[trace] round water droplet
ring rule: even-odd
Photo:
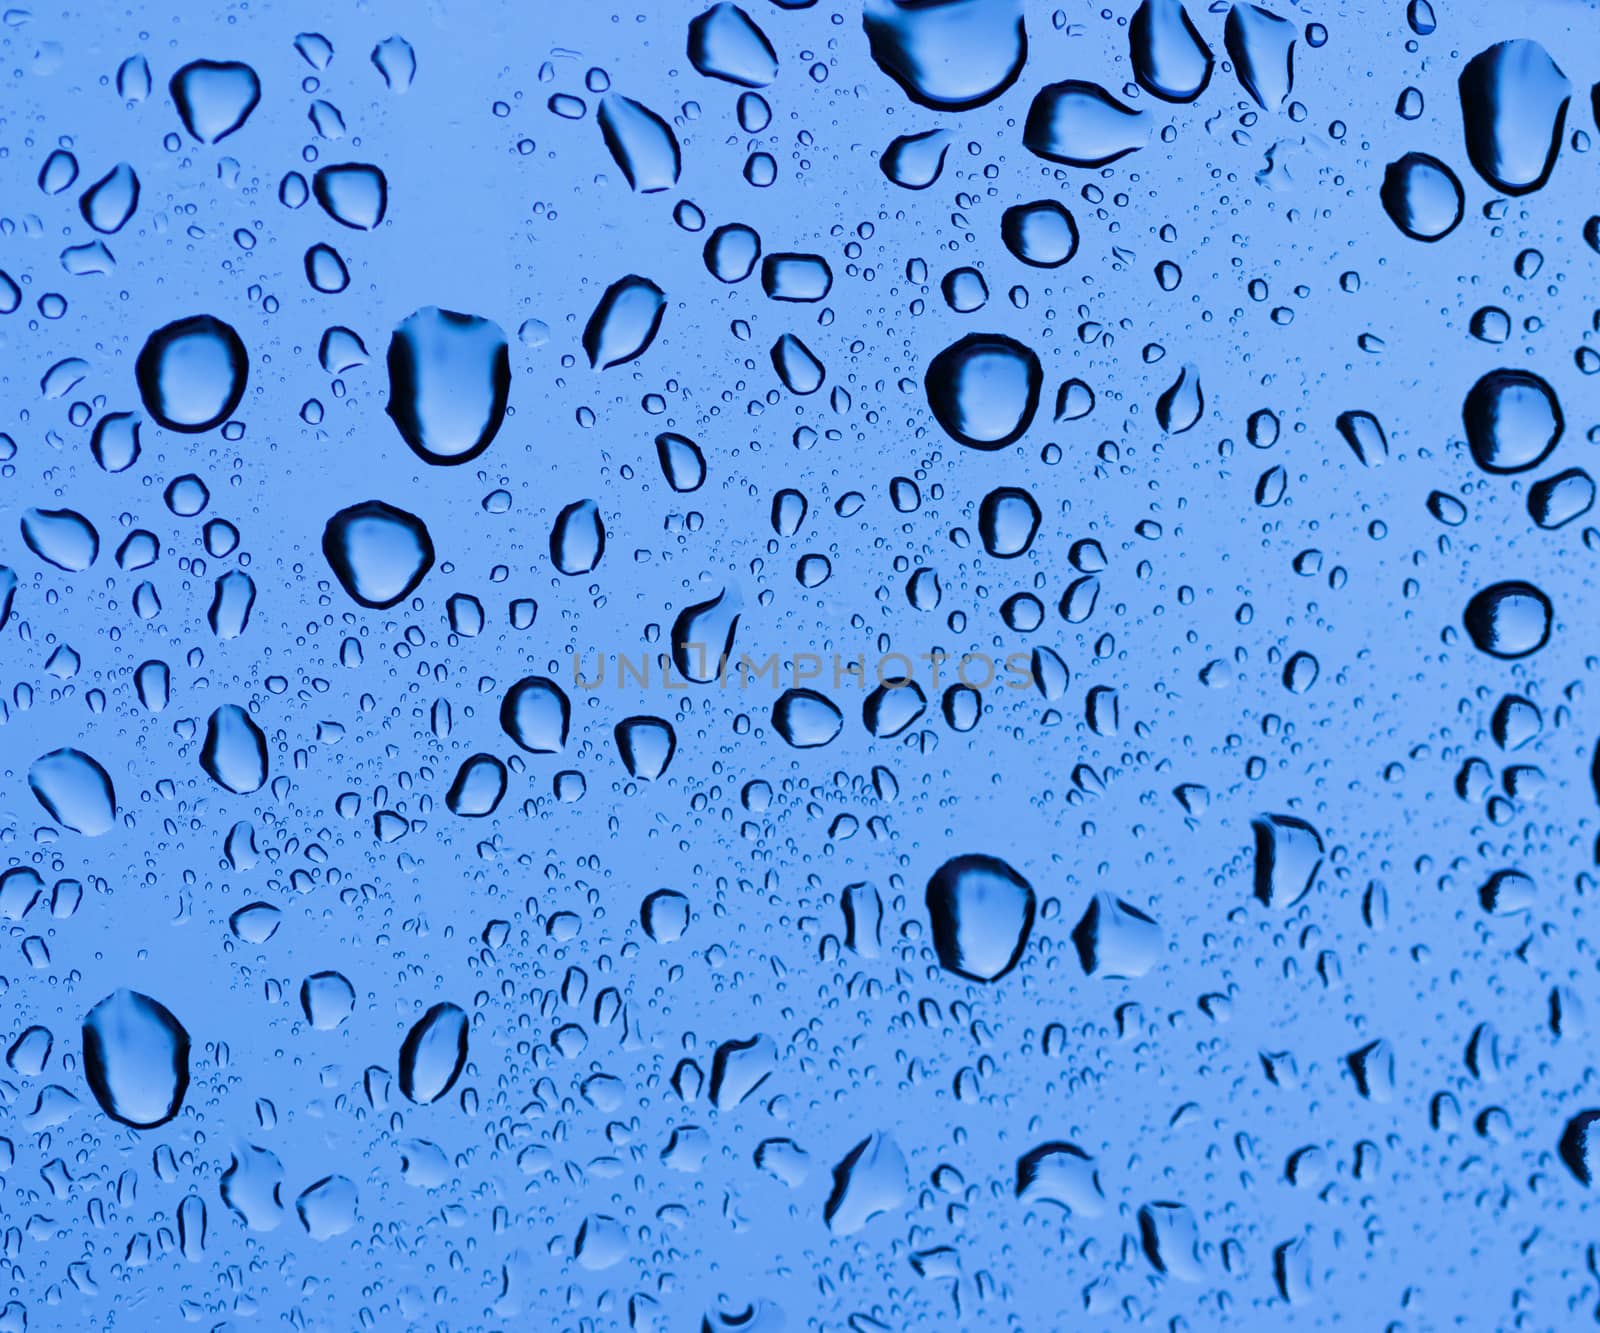
[[[842,714],[836,705],[825,696],[813,690],[793,687],[782,694],[773,706],[772,719],[775,730],[792,747],[801,749],[821,747],[830,743],[839,735],[843,724]]]
[[[479,457],[494,439],[505,419],[510,387],[509,345],[501,328],[489,319],[427,306],[415,312],[395,328],[387,351],[389,397],[386,410],[409,447],[429,464],[457,465]]]
[[[603,521],[595,501],[585,499],[568,505],[560,511],[552,528],[549,545],[552,561],[561,573],[571,576],[587,574],[597,567],[605,551],[606,535]]]
[[[993,982],[1008,973],[1020,961],[1035,918],[1035,894],[1030,884],[1005,861],[985,854],[966,854],[947,861],[929,878],[925,897],[936,955],[944,969],[975,982]]]
[[[1464,615],[1464,624],[1475,647],[1494,658],[1513,659],[1528,656],[1545,646],[1550,636],[1553,611],[1550,601],[1540,589],[1524,581],[1512,580],[1494,584],[1478,592],[1469,600]]]
[[[91,1090],[104,1113],[122,1124],[139,1129],[153,1129],[171,1120],[179,1113],[189,1082],[190,1037],[184,1027],[166,1007],[151,997],[129,989],[119,989],[106,997],[87,1013],[82,1026],[84,1074]]]
[[[1524,471],[1539,465],[1557,445],[1564,430],[1564,416],[1553,389],[1540,376],[1525,370],[1497,369],[1479,379],[1465,397],[1463,416],[1468,445],[1476,464],[1488,473],[1505,474]]]
[[[268,753],[265,735],[243,708],[230,704],[216,708],[209,718],[200,757],[201,767],[218,785],[235,794],[251,794],[265,785],[268,771]]]
[[[970,334],[938,353],[929,364],[924,381],[930,407],[942,428],[956,441],[983,450],[999,449],[1017,440],[1027,430],[1037,409],[1043,374],[1037,357],[1031,349],[1003,334]]]
[[[761,253],[761,242],[758,233],[752,228],[736,222],[717,227],[711,234],[704,248],[704,258],[707,269],[721,282],[733,284],[742,281],[750,275]]]
[[[647,895],[641,906],[641,924],[651,939],[658,943],[671,943],[681,938],[689,924],[689,901],[686,896],[675,891],[663,889]]]
[[[1067,263],[1075,254],[1080,242],[1074,216],[1065,206],[1053,200],[1039,200],[1010,207],[1002,214],[1001,229],[1002,239],[1010,252],[1019,260],[1034,267],[1053,268]]]
[[[210,315],[194,315],[163,326],[148,337],[135,363],[136,378],[145,407],[161,426],[184,433],[201,433],[222,424],[237,408],[245,391],[248,375],[248,358],[243,344],[233,327]]]
[[[362,606],[380,610],[395,605],[416,589],[434,562],[434,549],[428,529],[419,517],[380,501],[367,501],[340,511],[327,521],[322,542],[323,554],[347,593]]]
[[[1438,241],[1454,230],[1463,217],[1464,195],[1459,179],[1445,163],[1427,154],[1411,151],[1388,165],[1380,191],[1381,203],[1391,220],[1408,237],[1427,242]]]
[[[1029,491],[1013,487],[1001,487],[989,492],[981,503],[979,511],[979,531],[985,548],[991,555],[1004,559],[1016,558],[1026,552],[1032,544],[1041,520],[1041,511]]]
[[[353,1013],[356,999],[354,986],[338,971],[321,971],[306,977],[301,986],[300,995],[301,1006],[307,1020],[315,1030],[328,1031],[338,1028]]]

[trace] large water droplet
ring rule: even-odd
[[[105,471],[114,473],[124,471],[137,461],[141,451],[140,422],[138,417],[128,412],[113,412],[105,415],[97,422],[91,436],[91,450],[96,461]]]
[[[55,510],[27,509],[21,517],[19,527],[25,544],[39,558],[66,572],[81,572],[91,567],[98,556],[99,540],[97,531],[87,518],[73,510],[65,509]]]
[[[464,1069],[468,1053],[468,1023],[466,1013],[454,1003],[442,1002],[432,1006],[411,1029],[402,1043],[399,1059],[399,1079],[402,1093],[414,1103],[427,1104],[437,1101],[449,1092]]]
[[[1114,978],[1137,978],[1143,976],[1158,962],[1163,945],[1163,931],[1154,920],[1134,906],[1110,894],[1096,894],[1072,934],[1084,974]]]
[[[236,410],[244,393],[248,376],[248,358],[243,344],[233,327],[210,315],[194,315],[163,326],[148,337],[135,363],[136,378],[146,410],[165,428],[185,433],[201,433],[220,425]]]
[[[1464,193],[1459,180],[1449,166],[1429,154],[1410,152],[1388,165],[1380,191],[1380,200],[1388,216],[1406,236],[1427,242],[1438,241],[1455,229],[1463,217]]]
[[[1026,552],[1032,544],[1041,520],[1040,509],[1030,493],[1024,489],[1013,487],[1000,487],[989,492],[979,506],[979,532],[986,550],[992,555],[1002,559],[1016,558]]]
[[[736,222],[715,228],[707,241],[703,251],[706,267],[719,281],[730,284],[742,281],[750,275],[761,253],[761,241],[758,233],[751,227]]]
[[[925,893],[935,951],[943,968],[977,982],[993,982],[1012,970],[1022,957],[1035,917],[1035,894],[1030,884],[1002,859],[984,854],[964,854],[947,861],[931,876]]]
[[[126,224],[136,209],[140,193],[140,184],[136,174],[130,165],[124,162],[118,164],[86,190],[80,198],[79,209],[84,219],[94,230],[103,234],[115,234]]]
[[[1321,834],[1304,819],[1288,814],[1267,814],[1252,821],[1255,846],[1254,892],[1264,906],[1286,908],[1299,901],[1313,887],[1324,854]]]
[[[880,168],[885,176],[895,184],[910,190],[926,189],[937,181],[943,169],[951,137],[949,130],[935,129],[927,131],[902,135],[892,140],[880,157]]]
[[[247,712],[237,705],[228,704],[215,709],[209,719],[199,761],[207,774],[221,787],[236,794],[251,794],[265,785],[268,769],[268,753],[264,734]]]
[[[509,348],[505,335],[495,322],[481,317],[427,306],[416,311],[394,329],[387,355],[389,385],[388,414],[411,449],[426,462],[443,465],[462,464],[479,456],[494,439],[505,418],[510,386]]]
[[[1475,169],[1494,188],[1510,195],[1523,195],[1544,186],[1556,162],[1572,85],[1540,44],[1524,38],[1491,45],[1468,62],[1458,80],[1468,155]]]
[[[570,700],[557,684],[547,677],[530,676],[517,681],[508,691],[501,706],[500,719],[502,728],[520,748],[532,753],[546,754],[560,752],[566,744],[570,719]]]
[[[1469,447],[1476,464],[1489,473],[1505,474],[1526,471],[1540,464],[1558,444],[1564,429],[1564,416],[1554,391],[1544,379],[1528,370],[1497,369],[1482,376],[1467,394],[1462,412]]]
[[[1019,260],[1034,267],[1052,268],[1061,266],[1070,260],[1078,248],[1079,236],[1074,217],[1065,206],[1054,200],[1040,200],[1008,207],[1002,215],[1001,228],[1002,239],[1010,252]]]
[[[673,728],[666,720],[651,716],[634,716],[623,720],[614,727],[614,737],[620,758],[631,776],[641,781],[655,781],[664,774],[676,751],[676,736]]]
[[[1028,1203],[1047,1203],[1056,1205],[1068,1214],[1094,1218],[1104,1213],[1105,1199],[1094,1159],[1074,1144],[1063,1142],[1049,1142],[1031,1150],[1018,1159],[1015,1190],[1017,1197]]]
[[[1237,3],[1231,7],[1224,25],[1224,43],[1241,84],[1260,106],[1267,110],[1275,110],[1288,98],[1293,82],[1293,57],[1297,30],[1294,24],[1256,5]]]
[[[74,748],[61,748],[39,757],[28,769],[29,786],[38,802],[59,825],[87,836],[99,836],[109,831],[116,823],[116,800],[112,781],[105,769],[88,754]]]
[[[601,297],[584,330],[582,342],[592,367],[602,370],[633,361],[647,350],[659,330],[665,306],[665,295],[655,283],[637,275],[629,275],[612,284]]]
[[[1026,61],[1028,46],[1021,0],[865,0],[863,20],[872,58],[916,103],[932,109],[950,111],[974,108],[995,99],[1015,82]]]
[[[318,169],[313,179],[313,191],[320,205],[330,217],[344,226],[356,230],[370,230],[382,223],[387,207],[387,180],[382,170],[372,164],[347,163],[324,166]]]
[[[505,765],[495,756],[480,753],[468,757],[460,766],[446,796],[446,804],[452,813],[464,818],[482,818],[494,813],[503,798],[507,787],[508,777]]]
[[[706,462],[700,447],[693,441],[682,435],[672,432],[666,432],[656,436],[658,459],[667,482],[676,493],[689,493],[699,489],[706,479]]]
[[[785,691],[774,703],[772,717],[774,728],[786,743],[797,749],[817,748],[828,744],[838,736],[843,724],[843,715],[832,701],[817,691],[804,688],[792,688]]]
[[[602,99],[596,116],[606,144],[632,189],[640,193],[653,193],[669,189],[678,181],[681,169],[681,155],[678,142],[669,125],[659,116],[641,103],[619,95],[611,95]]]
[[[1046,160],[1079,167],[1101,167],[1109,164],[1146,145],[1149,131],[1147,114],[1124,105],[1099,85],[1081,80],[1069,80],[1045,86],[1035,97],[1028,112],[1023,137],[1026,148]]]
[[[1002,448],[1020,438],[1030,425],[1038,405],[1043,376],[1038,358],[1030,348],[1003,334],[970,334],[938,353],[929,364],[925,377],[925,390],[935,418],[952,439],[985,451]]]
[[[773,46],[763,31],[740,6],[725,2],[716,4],[690,22],[688,32],[688,55],[691,63],[699,73],[748,88],[764,87],[776,78],[779,64]]]
[[[684,679],[698,683],[711,683],[725,672],[733,650],[734,638],[743,604],[743,597],[737,588],[726,588],[710,600],[688,606],[675,619],[671,634],[671,647],[674,666]]]
[[[1197,425],[1203,414],[1205,402],[1203,389],[1197,367],[1185,362],[1173,383],[1159,396],[1156,406],[1156,416],[1163,430],[1173,434],[1185,432]]]
[[[770,355],[774,368],[786,387],[795,394],[804,396],[816,392],[825,381],[826,373],[824,366],[799,337],[785,333],[772,345]]]
[[[198,60],[181,67],[170,80],[169,90],[185,127],[193,138],[202,143],[214,144],[229,136],[242,126],[260,101],[261,85],[255,70],[245,63]]]
[[[353,1013],[356,996],[354,988],[346,977],[332,970],[314,973],[304,979],[300,993],[302,1010],[313,1029],[327,1031],[337,1029]]]
[[[347,593],[362,606],[378,609],[392,607],[415,590],[434,562],[434,549],[428,529],[419,517],[380,501],[367,501],[339,511],[327,522],[322,543],[323,554]]]
[[[825,1205],[824,1218],[831,1232],[837,1235],[850,1235],[859,1231],[875,1217],[902,1207],[907,1195],[907,1167],[903,1154],[892,1137],[884,1133],[873,1133],[856,1145],[834,1169],[832,1191]]]
[[[153,1129],[171,1120],[180,1110],[189,1082],[190,1037],[184,1027],[166,1007],[150,997],[130,989],[118,989],[88,1012],[82,1026],[84,1071],[87,1082],[102,1110],[115,1121],[139,1129]]]
[[[1469,600],[1464,615],[1464,624],[1473,643],[1480,651],[1497,658],[1514,659],[1527,656],[1539,650],[1549,641],[1553,611],[1550,601],[1540,589],[1525,581],[1512,580],[1494,584],[1478,592]]]
[[[559,513],[552,527],[550,542],[551,558],[557,569],[565,575],[574,576],[593,572],[604,555],[606,538],[605,527],[597,505],[592,500],[584,499],[565,506]]]
[[[1139,84],[1154,96],[1169,102],[1185,103],[1194,101],[1208,84],[1214,63],[1211,51],[1201,37],[1180,0],[1142,0],[1129,23],[1130,58]]]
[[[1557,529],[1589,512],[1595,502],[1596,486],[1589,474],[1581,468],[1571,468],[1535,483],[1528,490],[1527,505],[1530,516],[1539,527],[1549,530]]]

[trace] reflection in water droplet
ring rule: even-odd
[[[664,120],[641,103],[619,95],[610,95],[601,100],[597,117],[606,145],[633,190],[645,194],[667,190],[677,183],[681,169],[681,154],[676,136]]]
[[[82,1026],[84,1075],[103,1112],[120,1123],[139,1129],[151,1129],[166,1123],[178,1114],[189,1084],[190,1036],[174,1015],[158,1001],[130,989],[115,990],[87,1013]]]
[[[1476,465],[1489,473],[1504,474],[1526,471],[1540,464],[1556,446],[1564,430],[1564,416],[1553,389],[1543,378],[1526,370],[1500,369],[1488,372],[1476,382],[1464,400],[1463,417],[1468,444]]]
[[[797,749],[815,748],[829,744],[839,735],[843,724],[843,715],[832,701],[816,691],[804,688],[792,688],[785,691],[774,703],[772,717],[774,728],[786,743]]]
[[[1524,195],[1544,186],[1556,163],[1572,85],[1539,42],[1520,39],[1497,43],[1469,60],[1458,80],[1468,155],[1475,169],[1495,189],[1511,195]]]
[[[1388,164],[1380,191],[1381,203],[1391,220],[1408,237],[1427,242],[1438,241],[1452,232],[1463,218],[1464,194],[1459,180],[1447,164],[1425,153],[1411,152]]]
[[[1027,40],[1021,0],[867,0],[862,17],[873,60],[920,105],[938,110],[967,110],[995,99],[1014,83],[1027,58]]]
[[[182,121],[191,136],[201,143],[214,144],[229,136],[242,126],[260,101],[261,85],[256,73],[247,63],[198,60],[181,67],[170,80],[169,89]]]
[[[665,306],[665,295],[656,284],[640,276],[630,275],[612,284],[601,297],[584,330],[582,342],[592,368],[603,370],[632,361],[647,350],[659,330]]]
[[[115,826],[117,811],[113,784],[106,770],[92,757],[77,749],[61,748],[35,759],[28,772],[29,786],[38,802],[57,823],[71,830],[90,837],[103,835]]]
[[[238,705],[219,706],[210,716],[200,756],[200,763],[207,774],[221,787],[237,794],[251,794],[265,785],[268,769],[268,752],[264,734],[247,712]]]
[[[411,1029],[402,1043],[399,1058],[399,1080],[402,1093],[415,1104],[427,1104],[437,1101],[449,1092],[464,1069],[468,1053],[468,1024],[465,1012],[452,1002],[434,1004]]]
[[[411,449],[427,462],[442,465],[462,464],[479,456],[494,439],[505,419],[510,387],[509,349],[505,334],[493,320],[427,306],[416,311],[394,329],[386,356],[390,389],[386,411]]]
[[[949,971],[975,982],[994,982],[1013,969],[1021,959],[1035,919],[1035,896],[1031,885],[1004,860],[983,854],[966,854],[947,861],[929,879],[925,897],[933,941],[940,964]]]
[[[943,429],[958,442],[983,450],[999,449],[1019,439],[1031,423],[1037,409],[1043,374],[1037,357],[1031,349],[1003,334],[970,334],[940,352],[930,361],[925,377],[925,388],[931,410]]]
[[[1033,153],[1047,160],[1077,167],[1096,167],[1108,165],[1144,146],[1149,134],[1147,114],[1124,105],[1099,85],[1081,80],[1069,80],[1045,86],[1035,97],[1028,112],[1023,135],[1024,145]]]
[[[1142,0],[1129,23],[1130,58],[1139,84],[1154,96],[1169,102],[1186,103],[1194,101],[1209,83],[1214,62],[1211,51],[1201,37],[1180,0]]]
[[[323,554],[347,593],[362,606],[378,609],[392,607],[415,590],[434,562],[434,548],[427,528],[419,517],[380,501],[367,501],[340,511],[327,521],[322,542]]]
[[[248,380],[248,358],[243,344],[233,327],[210,315],[195,315],[163,326],[148,337],[136,360],[135,375],[145,407],[161,426],[184,433],[200,433],[218,426],[238,408]]]
[[[1549,600],[1541,590],[1526,581],[1510,580],[1492,585],[1478,592],[1469,600],[1464,615],[1464,624],[1475,647],[1494,658],[1513,659],[1528,656],[1545,646],[1550,636],[1553,609]]]

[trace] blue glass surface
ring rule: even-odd
[[[1600,1084],[1594,1061],[1595,733],[1591,504],[1598,347],[1595,10],[1580,3],[1042,5],[1015,0],[576,5],[260,4],[9,9],[0,28],[0,1214],[0,1330],[579,1330],[1578,1329],[1600,1310],[1592,1182],[1600,1170]]]

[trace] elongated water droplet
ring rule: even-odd
[[[35,797],[51,818],[64,827],[90,837],[103,835],[115,826],[117,813],[115,793],[110,776],[94,758],[76,748],[61,748],[39,757],[29,768],[28,783]]]
[[[80,212],[84,219],[94,230],[103,234],[116,234],[132,216],[137,206],[140,194],[139,178],[128,163],[119,163],[86,190],[80,199]]]
[[[1293,82],[1293,60],[1297,29],[1294,24],[1263,8],[1252,4],[1236,3],[1230,8],[1224,27],[1224,43],[1240,83],[1256,102],[1266,110],[1276,110],[1288,98]]]
[[[427,306],[415,312],[395,328],[387,352],[389,395],[386,411],[408,445],[419,457],[432,464],[458,465],[479,457],[494,439],[505,419],[510,389],[509,347],[504,333],[495,322],[481,317]]]
[[[667,190],[677,183],[681,169],[681,155],[678,142],[671,128],[661,117],[639,102],[616,94],[601,99],[597,117],[606,145],[633,190],[645,194]]]
[[[598,507],[593,500],[585,499],[567,505],[559,513],[552,527],[549,546],[552,562],[563,575],[575,576],[590,573],[597,567],[604,554],[606,542],[606,532]]]
[[[1563,128],[1572,85],[1541,44],[1525,38],[1497,43],[1481,52],[1466,64],[1458,81],[1468,155],[1475,169],[1495,189],[1514,196],[1536,191],[1548,181],[1559,152]]]
[[[449,1092],[464,1070],[468,1053],[468,1024],[465,1012],[452,1002],[434,1004],[409,1031],[401,1046],[399,1061],[399,1080],[402,1093],[415,1104],[428,1104],[437,1101]]]
[[[201,765],[209,777],[224,789],[237,794],[250,794],[260,789],[267,782],[268,756],[265,735],[245,710],[237,705],[228,704],[217,708],[209,718],[200,757]]]
[[[601,297],[584,330],[582,341],[592,368],[603,370],[632,361],[642,355],[653,341],[660,327],[665,306],[665,295],[656,284],[638,275],[629,275],[612,284]]]
[[[1153,95],[1168,102],[1185,103],[1194,101],[1209,83],[1214,62],[1211,51],[1201,37],[1180,0],[1142,0],[1129,23],[1130,58],[1139,84]]]
[[[945,862],[928,881],[925,898],[934,946],[941,966],[963,978],[986,983],[996,981],[1018,965],[1027,943],[1035,918],[1035,898],[1032,886],[1005,861],[985,854],[965,854]]]
[[[614,738],[620,758],[631,776],[642,781],[655,781],[664,774],[676,752],[676,734],[670,723],[661,718],[649,716],[635,716],[623,720],[614,728]]]
[[[517,681],[508,691],[502,703],[500,717],[502,728],[520,748],[535,754],[557,753],[565,748],[570,720],[570,700],[553,680],[542,676],[530,676]]]
[[[873,61],[919,105],[942,111],[971,109],[995,99],[1015,82],[1027,58],[1028,44],[1021,0],[865,0],[863,21]]]
[[[84,1071],[87,1082],[102,1110],[114,1120],[137,1129],[153,1129],[171,1120],[179,1113],[189,1084],[190,1036],[169,1009],[149,996],[129,989],[118,989],[105,998],[87,1013],[82,1026]]]
[[[87,518],[73,510],[27,509],[20,519],[20,532],[27,547],[39,558],[66,572],[81,572],[91,567],[98,557],[99,539],[97,531]]]
[[[446,795],[446,804],[452,813],[465,818],[481,818],[492,814],[498,807],[506,792],[508,777],[505,765],[495,756],[480,753],[468,757],[461,765]]]

